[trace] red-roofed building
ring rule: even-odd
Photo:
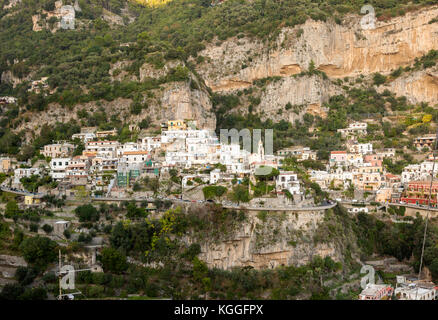
[[[346,164],[348,158],[347,156],[347,152],[345,151],[332,151],[330,155],[330,164],[331,166],[336,165],[342,165]]]
[[[428,205],[429,194],[430,186],[430,181],[414,181],[408,183],[407,187],[400,200],[409,204],[424,205]],[[438,182],[434,182],[432,185],[431,202],[432,207],[437,205]]]
[[[387,173],[385,176],[386,185],[390,187],[393,187],[394,184],[400,183],[401,179],[401,177],[396,175],[390,174],[392,173]]]

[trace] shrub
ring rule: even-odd
[[[383,75],[379,73],[375,73],[373,76],[373,80],[374,84],[378,86],[386,82],[386,77]]]
[[[70,239],[71,235],[70,231],[67,229],[65,231],[64,229],[63,235],[64,235],[66,239]]]
[[[17,268],[15,273],[15,277],[21,285],[25,286],[31,284],[38,274],[38,271],[34,268],[30,268],[21,266]]]
[[[86,204],[86,205],[79,206],[75,209],[75,213],[77,217],[78,217],[80,222],[85,222],[90,221],[95,222],[93,221],[98,221],[100,217],[100,215],[98,211],[95,207],[90,204]]]
[[[128,266],[127,263],[126,256],[116,249],[112,248],[104,248],[101,253],[101,259],[104,271],[106,272],[121,273],[126,270]]]
[[[32,223],[29,225],[29,230],[32,232],[38,232],[39,227],[38,224]]]
[[[51,225],[45,224],[44,224],[42,228],[44,232],[46,232],[48,234],[52,232],[53,231],[53,227]]]
[[[56,250],[57,246],[57,243],[48,238],[44,237],[36,236],[38,237],[28,238],[23,241],[20,246],[20,249],[25,260],[31,265],[33,265],[42,269],[45,269],[48,264],[56,260],[57,254]]]

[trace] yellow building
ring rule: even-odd
[[[187,126],[184,120],[171,120],[169,121],[168,122],[168,130],[186,130],[187,128]]]
[[[383,203],[390,202],[392,193],[392,189],[390,188],[381,188],[383,189],[379,189],[376,194],[375,201],[378,202]]]
[[[113,130],[97,131],[96,133],[96,137],[98,138],[102,138],[110,136],[117,136],[117,129],[114,128]]]
[[[25,205],[31,205],[40,204],[41,202],[41,198],[40,196],[30,195],[25,195],[24,202]]]
[[[10,158],[4,158],[0,159],[0,172],[7,173],[11,170],[12,170],[12,162]]]

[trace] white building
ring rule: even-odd
[[[342,129],[338,129],[337,132],[340,132],[343,138],[344,137],[352,137],[358,135],[365,135],[367,132],[367,123],[363,122],[353,122],[346,128]]]
[[[312,160],[317,160],[317,155],[315,151],[311,151],[309,147],[295,146],[296,147],[292,147],[279,150],[276,152],[277,156],[284,158],[284,157],[291,156],[297,158],[297,161]]]
[[[163,131],[161,135],[161,143],[168,143],[175,139],[200,138],[206,138],[210,137],[215,136],[213,131],[205,130],[206,129],[200,130],[195,130],[188,128],[190,129],[184,130],[173,130]]]
[[[339,167],[334,170],[331,170],[327,177],[328,181],[326,182],[329,183],[332,181],[338,181],[343,183],[344,188],[347,188],[353,180],[354,176],[353,172],[347,170],[343,170],[343,169]]]
[[[383,284],[376,284],[368,283],[365,288],[359,295],[359,300],[376,300],[391,299],[393,291],[395,290],[389,285]]]
[[[16,184],[20,184],[20,179],[24,178],[25,177],[30,177],[33,175],[38,175],[40,174],[40,170],[37,168],[18,168],[14,170],[14,178],[13,183]]]
[[[353,153],[367,154],[371,154],[373,151],[373,145],[370,143],[357,143],[359,144],[354,144],[349,147],[349,151]]]
[[[196,165],[214,164],[219,162],[220,154],[220,146],[216,137],[203,137],[201,138],[187,138],[186,143],[187,161],[189,166]]]
[[[347,156],[347,164],[351,166],[359,166],[363,165],[364,161],[362,153],[348,153]]]
[[[212,184],[216,184],[221,178],[221,173],[220,169],[213,169],[215,170],[210,171],[210,179],[209,183]]]
[[[138,139],[138,144],[142,145],[141,146],[141,149],[150,152],[161,147],[161,136],[156,136],[158,137],[143,137]]]
[[[46,157],[55,158],[65,157],[70,156],[73,152],[75,148],[76,147],[72,144],[68,143],[63,142],[65,143],[58,143],[46,145],[45,145],[40,153]]]
[[[295,172],[289,171],[280,171],[279,175],[276,178],[276,192],[280,192],[285,189],[289,191],[292,195],[299,195],[301,194],[300,185],[297,174]]]
[[[250,154],[248,151],[241,149],[239,144],[222,144],[220,151],[220,163],[227,167],[227,172],[232,173],[249,173],[249,163],[248,161]]]
[[[149,154],[147,151],[125,151],[122,155],[120,159],[120,162],[127,163],[128,165],[137,163],[139,164],[144,163],[150,159]]]
[[[90,166],[90,163],[88,159],[80,156],[76,156],[70,160],[69,164],[66,168],[66,176],[88,176],[88,170]]]
[[[71,162],[71,158],[53,158],[50,163],[50,175],[53,179],[57,180],[61,180],[65,178],[66,176],[66,171]]]
[[[299,163],[300,161],[309,160],[317,160],[317,155],[316,151],[310,150],[310,148],[303,148],[302,155],[301,153],[301,158],[298,159]]]
[[[412,181],[427,180],[430,176],[432,171],[433,163],[432,161],[425,161],[420,164],[411,164],[405,167],[402,172],[401,177],[401,181],[402,183],[406,183]],[[438,168],[438,164],[436,164],[435,169],[437,169]]]
[[[380,151],[376,153],[384,158],[388,158],[395,157],[396,153],[396,149],[394,148],[387,148]]]
[[[329,181],[329,174],[327,171],[319,170],[308,170],[310,181],[317,183],[320,187],[324,189],[327,188],[328,184],[327,181]]]
[[[429,286],[419,284],[415,283],[411,283],[407,284],[399,284],[395,290],[395,294],[398,300],[437,300],[437,287],[433,285]]]
[[[77,138],[81,140],[84,143],[88,143],[86,142],[91,141],[96,138],[96,134],[93,132],[80,132],[82,133],[77,133],[72,135],[72,138],[73,140]]]
[[[96,152],[97,156],[110,158],[114,158],[117,157],[117,150],[120,146],[119,142],[115,141],[90,141],[86,143],[85,147],[86,151]]]
[[[410,181],[421,180],[420,178],[419,180],[420,172],[420,165],[418,164],[410,164],[403,169],[401,176],[401,181],[402,183],[406,183]]]
[[[145,151],[140,144],[133,142],[128,142],[118,146],[117,151],[117,156],[120,157],[126,152],[130,152],[135,151],[133,152],[140,151]]]

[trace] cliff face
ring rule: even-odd
[[[212,108],[212,104],[208,93],[195,76],[191,72],[189,75],[189,81],[181,82],[176,82],[166,83],[159,92],[157,90],[157,102],[153,107],[154,112],[151,112],[151,115],[157,122],[169,119],[191,119],[197,122],[198,127],[215,130],[216,120]],[[158,69],[150,64],[146,63],[141,67],[139,71],[140,81],[144,81],[148,78],[153,78],[157,79],[166,76],[171,70],[183,65],[180,61],[174,60],[165,64],[162,68]],[[196,84],[195,89],[190,86],[193,81]]]
[[[199,54],[207,58],[204,64],[199,65],[198,71],[214,91],[224,91],[232,89],[245,87],[254,80],[272,76],[286,76],[296,74],[308,68],[310,61],[314,61],[317,68],[325,73],[330,77],[343,77],[365,75],[375,72],[385,73],[404,65],[412,63],[415,59],[438,47],[438,23],[428,23],[438,15],[438,8],[435,7],[409,13],[404,16],[395,18],[387,22],[376,22],[376,28],[372,30],[362,30],[360,26],[360,17],[352,17],[346,20],[342,26],[334,23],[308,20],[305,24],[291,28],[283,28],[273,48],[268,48],[260,42],[247,39],[230,39],[223,42],[219,47],[212,44]]]
[[[156,106],[158,118],[165,120],[168,119],[188,119],[195,120],[198,127],[208,129],[214,130],[216,125],[214,113],[211,111],[212,105],[209,95],[203,90],[191,90],[189,82],[175,82],[167,85],[160,98],[160,106]]]
[[[438,48],[438,23],[428,23],[438,15],[438,6],[408,13],[404,16],[398,17],[385,22],[377,20],[375,30],[361,30],[359,15],[346,18],[341,26],[332,22],[308,21],[302,25],[291,28],[283,28],[274,44],[269,46],[259,41],[245,38],[239,39],[235,38],[222,42],[218,47],[213,43],[199,54],[206,58],[204,63],[198,65],[198,71],[213,91],[225,92],[249,87],[254,80],[274,76],[287,77],[308,69],[310,62],[314,61],[316,68],[326,73],[329,78],[354,77],[360,75],[368,75],[375,72],[388,73],[400,67],[411,64],[416,58],[426,54],[429,50]],[[400,79],[391,87],[400,95],[411,96],[412,101],[426,100],[434,103],[438,101],[435,93],[438,89],[435,76],[423,74],[416,79]],[[293,82],[289,87],[296,95],[292,100],[309,100],[308,90],[297,91]]]
[[[330,96],[341,93],[339,88],[332,84],[330,80],[324,80],[319,76],[315,76],[289,77],[285,77],[278,81],[275,81],[266,86],[261,95],[261,101],[256,110],[264,114],[264,117],[276,120],[284,119],[292,123],[297,119],[300,119],[306,112],[314,115],[318,115],[324,118],[326,114],[326,110],[321,105],[327,101]],[[289,103],[295,108],[287,110],[285,107]]]
[[[422,102],[422,101],[427,102],[433,105],[438,103],[438,68],[435,67],[428,70],[418,71],[401,77],[389,83],[389,90],[400,96],[403,95],[407,97],[409,101],[414,104]]]
[[[215,241],[211,239],[201,242],[201,253],[199,257],[206,262],[208,266],[224,269],[235,267],[251,266],[257,269],[272,268],[281,265],[292,265],[297,266],[304,265],[311,261],[313,256],[318,255],[322,257],[329,256],[336,261],[341,261],[343,256],[340,249],[333,243],[315,243],[313,237],[324,217],[324,211],[317,211],[313,212],[285,213],[268,213],[262,221],[256,213],[249,213],[246,221],[225,237]],[[185,239],[190,243],[194,239]]]

